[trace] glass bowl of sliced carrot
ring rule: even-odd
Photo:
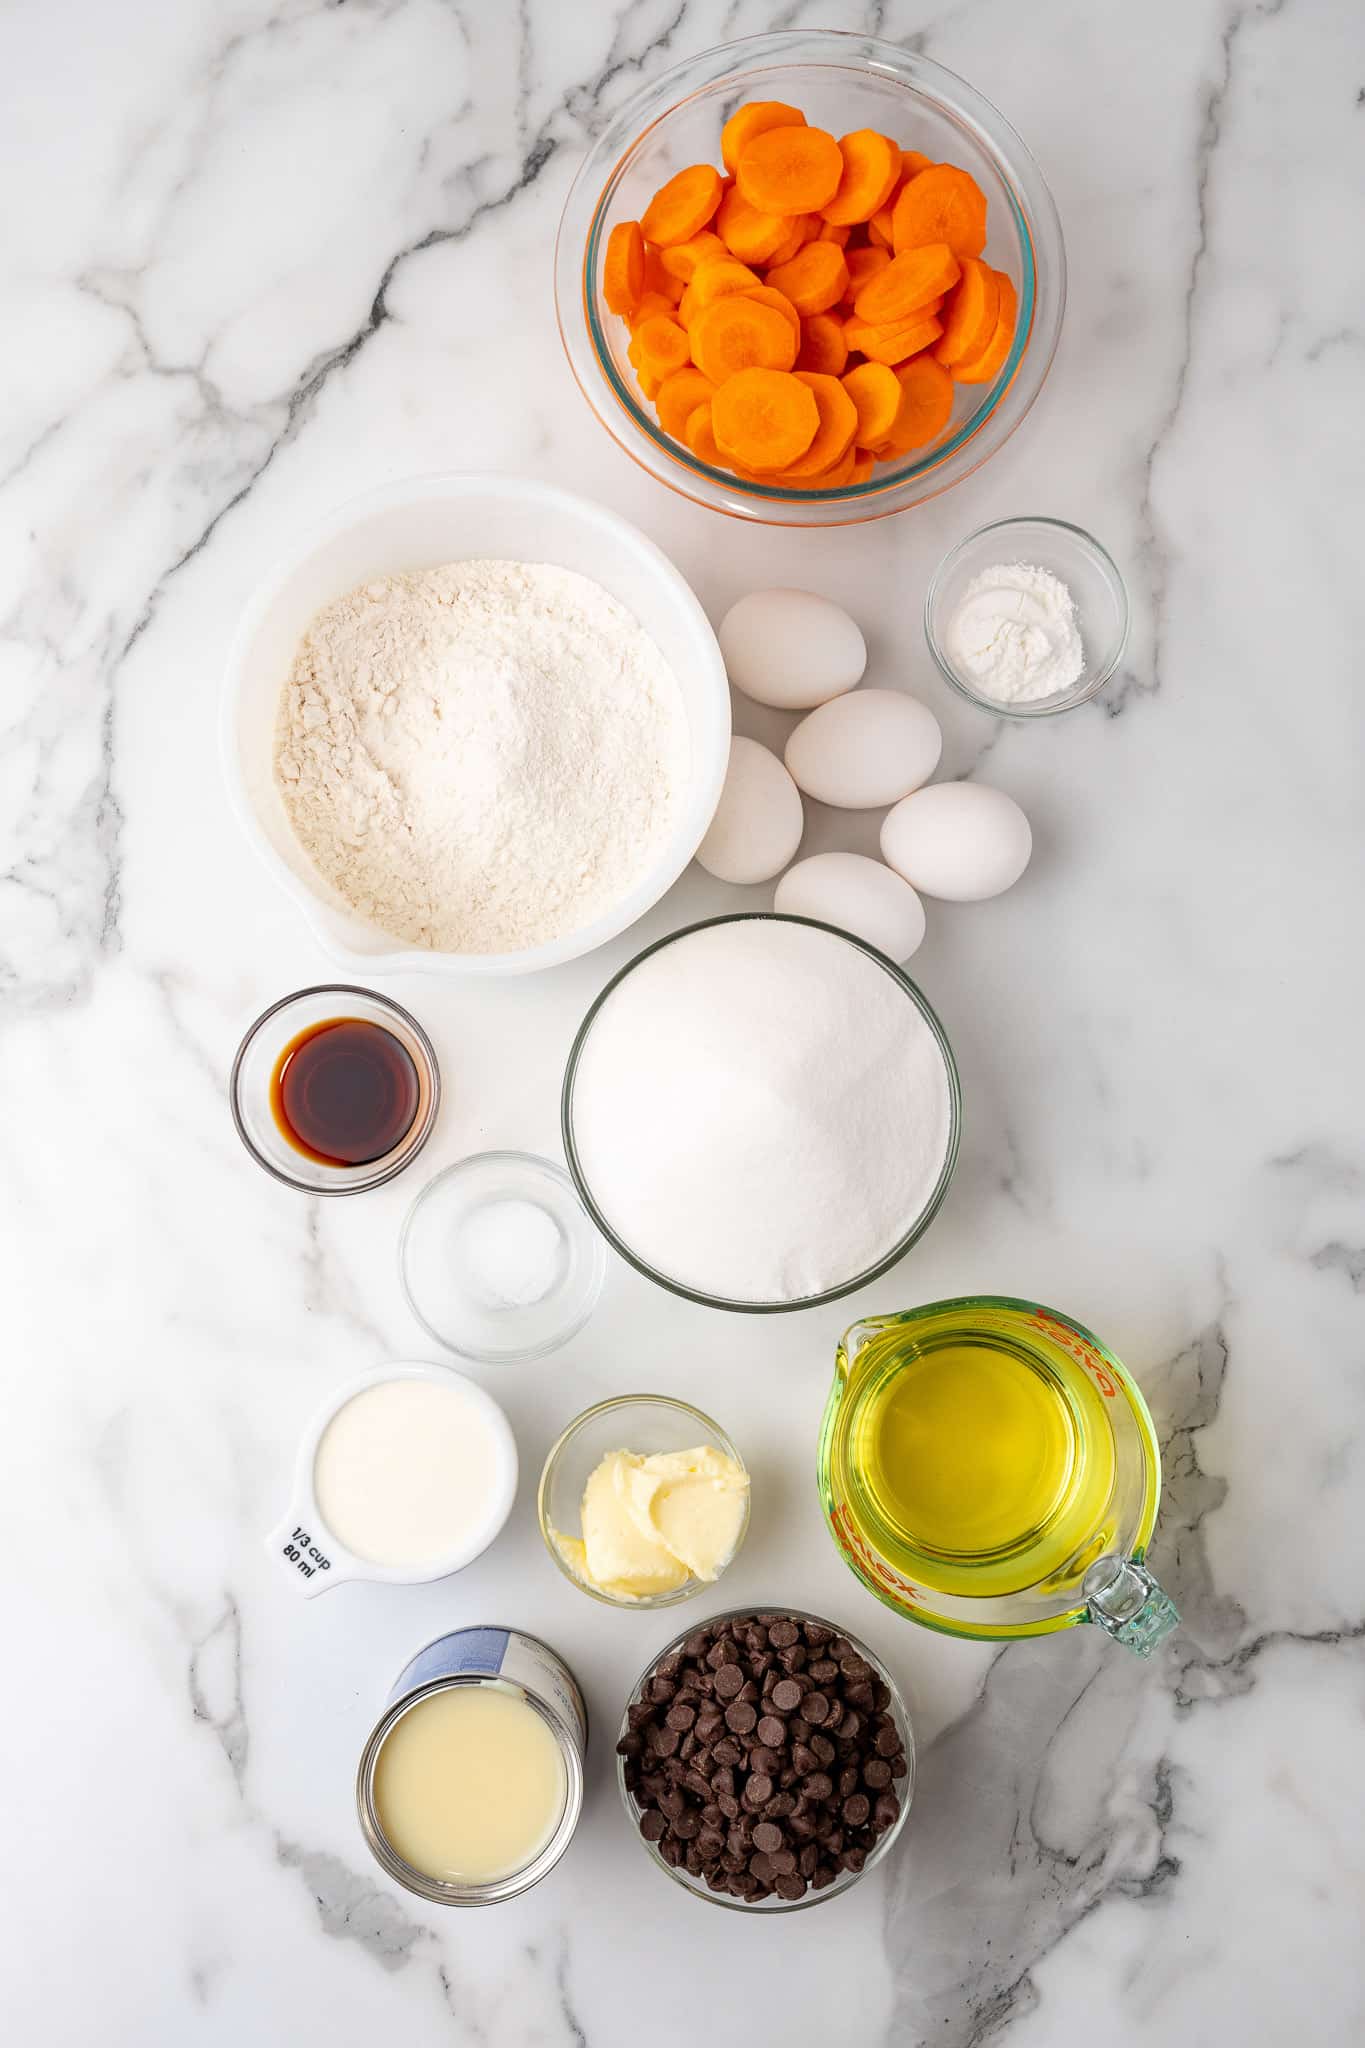
[[[636,95],[614,115],[581,165],[565,206],[556,249],[556,311],[571,367],[596,416],[625,450],[653,475],[701,504],[753,521],[808,526],[851,523],[905,509],[961,481],[1001,446],[1037,398],[1056,349],[1065,302],[1065,253],[1057,212],[1038,165],[1005,119],[965,81],[926,59],[868,36],[832,32],[781,32],[734,43],[689,59]]]

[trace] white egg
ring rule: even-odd
[[[701,866],[718,879],[735,884],[751,884],[769,880],[789,863],[800,842],[804,826],[803,802],[794,783],[777,756],[753,740],[737,736],[732,739],[728,770],[716,811],[696,857]]]
[[[925,934],[925,914],[918,895],[901,877],[879,861],[849,852],[824,852],[795,863],[781,878],[775,891],[775,909],[782,913],[812,918],[834,926],[868,942],[894,962],[905,961],[917,950]]]
[[[941,728],[931,711],[917,699],[898,691],[869,688],[818,707],[799,723],[790,735],[785,751],[786,767],[801,790],[820,801],[839,808],[870,809],[893,803],[927,782],[937,766],[942,748]]]
[[[1026,869],[1033,841],[1028,820],[1015,802],[997,788],[964,782],[940,784],[914,792],[894,807],[883,821],[880,844],[884,859],[913,887],[932,897],[954,901],[975,901],[995,896],[1010,887]]]
[[[865,671],[867,656],[865,641],[855,621],[839,606],[815,594],[793,589],[774,589],[749,593],[729,609],[718,630],[718,639],[731,683],[758,703],[793,711],[808,710],[853,689]]]

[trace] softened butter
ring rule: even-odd
[[[638,1454],[625,1450],[609,1451],[588,1478],[581,1507],[581,1539],[555,1531],[555,1543],[572,1570],[584,1583],[616,1600],[644,1600],[674,1591],[691,1577],[713,1582],[728,1561],[740,1536],[747,1504],[749,1478],[737,1462],[710,1446],[681,1451]]]

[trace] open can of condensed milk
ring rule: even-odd
[[[363,1752],[356,1780],[360,1825],[371,1852],[392,1879],[425,1900],[453,1906],[480,1906],[516,1897],[544,1877],[564,1854],[581,1814],[588,1728],[583,1695],[569,1668],[545,1643],[514,1628],[470,1627],[440,1636],[418,1653],[401,1672]]]

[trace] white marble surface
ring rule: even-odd
[[[1,2002],[7,2039],[28,2044],[669,2044],[1278,2043],[1361,2039],[1365,1113],[1361,1089],[1361,289],[1358,246],[1365,38],[1346,4],[770,4],[240,0],[29,0],[0,15],[0,444],[3,1246],[7,1346],[0,1472],[7,1633]],[[869,629],[874,678],[920,689],[944,720],[951,772],[983,772],[1031,811],[1039,850],[1025,883],[996,904],[934,914],[916,970],[956,1044],[968,1107],[963,1160],[945,1212],[910,1264],[869,1292],[869,1309],[978,1288],[1034,1294],[1097,1326],[1145,1383],[1168,1446],[1169,1489],[1155,1552],[1187,1623],[1150,1669],[1086,1632],[994,1655],[899,1625],[844,1572],[818,1517],[811,1462],[840,1311],[755,1323],[677,1305],[618,1267],[598,1319],[553,1363],[495,1376],[523,1447],[523,1489],[505,1539],[457,1582],[296,1603],[262,1552],[303,1417],[348,1374],[390,1356],[430,1356],[398,1293],[394,1233],[417,1179],[342,1205],[297,1199],[251,1168],[228,1123],[223,1080],[240,1030],[267,1001],[329,968],[235,833],[216,775],[214,702],[225,643],[248,590],[305,521],[370,483],[440,466],[491,466],[573,483],[637,519],[674,555],[712,610],[773,579],[844,596]],[[567,181],[600,113],[683,54],[778,21],[876,27],[963,71],[1018,123],[1056,191],[1072,259],[1071,305],[1054,376],[1028,424],[982,475],[915,515],[823,538],[736,530],[667,495],[613,449],[572,386],[553,327],[549,251]],[[689,1391],[722,1414],[756,1468],[755,1526],[725,1593],[822,1607],[868,1635],[904,1679],[923,1746],[918,1806],[893,1866],[824,1909],[763,1926],[691,1903],[648,1869],[617,1808],[608,1739],[627,1686],[672,1622],[604,1614],[563,1585],[538,1547],[533,1478],[555,1428],[589,1398],[632,1385]],[[555,1641],[583,1677],[597,1728],[585,1825],[559,1872],[516,1905],[474,1917],[425,1908],[383,1882],[359,1841],[349,1788],[358,1747],[400,1662],[444,1625],[513,1618]],[[930,672],[917,621],[923,582],[948,543],[987,517],[1041,509],[1091,525],[1128,570],[1138,626],[1122,680],[1098,707],[1033,728],[1001,730],[949,697]],[[436,1036],[451,1092],[426,1169],[490,1143],[555,1148],[557,1078],[572,1026],[627,942],[530,986],[397,985]],[[646,927],[742,900],[693,873]]]

